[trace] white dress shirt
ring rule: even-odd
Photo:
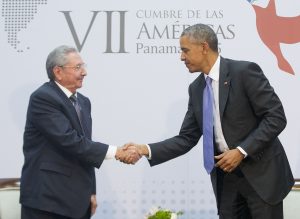
[[[229,148],[225,140],[222,129],[220,116],[219,103],[219,81],[220,61],[220,57],[219,55],[215,63],[211,69],[208,75],[212,80],[213,97],[214,101],[213,108],[214,128],[215,140],[217,147],[218,151],[222,153],[228,150],[229,150]],[[246,158],[247,154],[240,146],[237,147]],[[205,75],[204,73],[205,78],[207,77],[206,73]]]

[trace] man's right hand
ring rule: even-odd
[[[118,148],[116,154],[116,159],[119,160],[124,163],[130,164],[134,164],[143,156],[149,156],[148,146],[142,144],[138,144],[130,142],[125,144],[121,147]]]

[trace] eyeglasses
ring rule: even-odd
[[[87,64],[83,63],[81,64],[79,64],[75,66],[67,66],[61,65],[57,67],[66,68],[71,68],[76,71],[78,72],[78,71],[82,70],[86,70],[87,66]]]

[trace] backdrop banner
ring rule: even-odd
[[[22,145],[27,106],[30,94],[43,83],[48,81],[45,64],[48,53],[58,46],[64,44],[76,47],[87,64],[88,73],[80,92],[89,97],[92,103],[93,131],[93,140],[120,146],[130,141],[141,143],[155,142],[178,134],[188,103],[188,86],[199,74],[190,74],[185,66],[180,60],[179,38],[182,31],[190,25],[197,23],[209,24],[219,37],[219,50],[221,55],[228,58],[253,61],[260,65],[283,103],[288,122],[286,128],[279,136],[285,148],[295,177],[300,178],[300,164],[299,160],[300,148],[300,102],[297,97],[300,93],[300,64],[299,60],[300,46],[300,0],[190,0],[180,1],[112,0],[108,1],[88,0],[83,1],[63,0],[1,0],[2,7],[0,19],[0,51],[3,82],[0,87],[1,95],[1,126],[0,178],[20,177],[23,160]],[[97,197],[99,206],[94,219],[142,219],[151,208],[159,206],[177,211],[184,210],[183,219],[217,219],[216,205],[209,177],[203,167],[202,152],[202,139],[198,145],[185,155],[160,165],[151,168],[145,157],[135,165],[126,165],[114,160],[106,160],[97,172]]]

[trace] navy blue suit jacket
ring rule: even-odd
[[[220,117],[222,129],[225,139],[230,149],[240,146],[248,153],[248,157],[244,159],[240,165],[241,170],[251,185],[262,199],[269,204],[275,204],[283,200],[290,190],[294,183],[293,176],[283,147],[278,138],[279,135],[286,125],[286,120],[283,108],[281,102],[258,65],[250,62],[225,59],[221,57],[219,81],[219,103]],[[179,135],[158,143],[150,144],[152,155],[150,165],[156,165],[181,155],[187,152],[196,145],[202,135],[202,102],[203,90],[205,86],[205,80],[203,74],[200,74],[189,87],[189,102],[187,111]],[[211,178],[216,197],[217,196],[216,183],[217,178],[215,170],[211,174]]]
[[[77,92],[77,98],[81,106],[83,119],[82,127],[75,110],[70,100],[56,84],[52,81],[46,83],[33,92],[30,98],[24,135],[24,141],[23,150],[25,159],[21,179],[21,186],[20,203],[25,206],[75,218],[80,218],[85,214],[90,204],[91,195],[96,193],[95,173],[94,169],[100,167],[105,157],[109,145],[98,142],[91,141],[92,124],[91,113],[91,105],[89,99]]]

